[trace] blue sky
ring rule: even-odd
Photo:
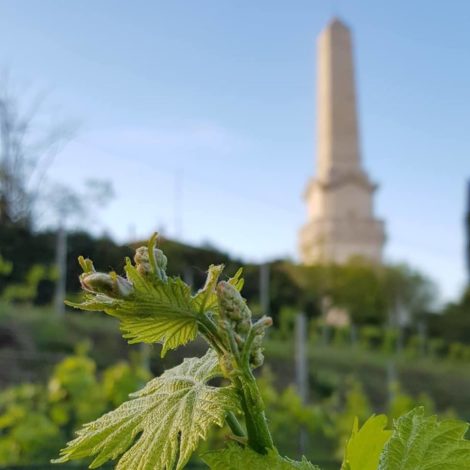
[[[463,222],[466,180],[470,177],[470,3],[463,0],[440,2],[380,2],[374,1],[336,2],[299,0],[295,2],[272,0],[101,1],[0,0],[0,66],[7,67],[18,82],[49,91],[56,116],[80,120],[79,134],[56,159],[48,177],[78,188],[87,177],[102,177],[113,181],[117,195],[112,204],[92,224],[97,233],[106,230],[123,242],[132,234],[146,236],[155,228],[194,244],[208,241],[245,259],[260,260],[280,256],[296,256],[297,231],[307,218],[301,194],[314,169],[315,77],[315,40],[335,10],[354,30],[364,165],[381,187],[376,200],[376,213],[386,220],[388,237],[386,256],[390,261],[404,260],[428,273],[439,285],[445,299],[458,295],[465,279]]]

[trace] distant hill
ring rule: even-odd
[[[235,273],[243,265],[246,282],[243,294],[252,303],[259,304],[259,264],[245,264],[240,260],[209,246],[199,247],[193,246],[162,237],[159,241],[159,246],[165,253],[169,260],[168,273],[182,278],[196,289],[204,284],[207,269],[212,264],[225,264],[224,274],[227,278]],[[23,282],[29,270],[34,264],[53,265],[55,261],[55,233],[50,231],[34,232],[24,228],[10,226],[0,228],[0,253],[5,259],[13,262],[13,271],[9,276],[0,278],[0,294],[7,284]],[[69,294],[80,291],[78,277],[81,271],[76,258],[81,255],[92,259],[97,270],[123,272],[124,261],[127,256],[132,258],[136,247],[146,244],[146,240],[133,242],[129,244],[117,244],[108,236],[95,237],[83,231],[75,231],[68,234],[67,261],[67,276],[66,283]],[[294,302],[297,296],[289,277],[281,268],[282,261],[271,262],[270,314],[276,316],[282,305]],[[52,300],[53,290],[50,286],[42,285],[39,290],[36,302],[43,304]]]

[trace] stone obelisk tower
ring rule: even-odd
[[[373,203],[373,195],[376,188],[362,167],[361,161],[352,49],[351,33],[347,26],[338,19],[334,19],[323,31],[318,40],[317,125],[317,150],[316,175],[309,183],[305,193],[305,198],[308,209],[308,221],[300,232],[300,254],[302,262],[309,264],[323,262],[332,262],[343,263],[353,256],[358,255],[377,263],[381,262],[385,238],[383,222],[374,218]]]

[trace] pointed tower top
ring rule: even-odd
[[[338,28],[350,30],[349,26],[343,20],[336,16],[334,16],[329,22],[326,26],[325,29],[331,29]]]

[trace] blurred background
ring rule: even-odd
[[[115,407],[150,378],[192,354],[203,354],[203,345],[197,342],[161,358],[159,345],[147,350],[125,344],[116,321],[101,314],[72,311],[64,306],[64,299],[80,299],[78,255],[92,258],[97,269],[123,271],[124,259],[158,230],[161,247],[169,259],[169,271],[199,289],[210,264],[225,263],[227,277],[244,265],[246,282],[243,293],[256,314],[270,314],[275,322],[266,343],[267,362],[258,374],[279,451],[292,457],[304,454],[327,469],[337,467],[355,415],[362,421],[375,411],[393,418],[421,403],[428,412],[470,420],[470,291],[469,287],[470,193],[470,123],[469,4],[461,0],[441,2],[305,1],[190,2],[85,0],[78,2],[0,0],[0,468],[46,468],[78,426]],[[223,431],[210,437],[211,445],[222,443]]]

